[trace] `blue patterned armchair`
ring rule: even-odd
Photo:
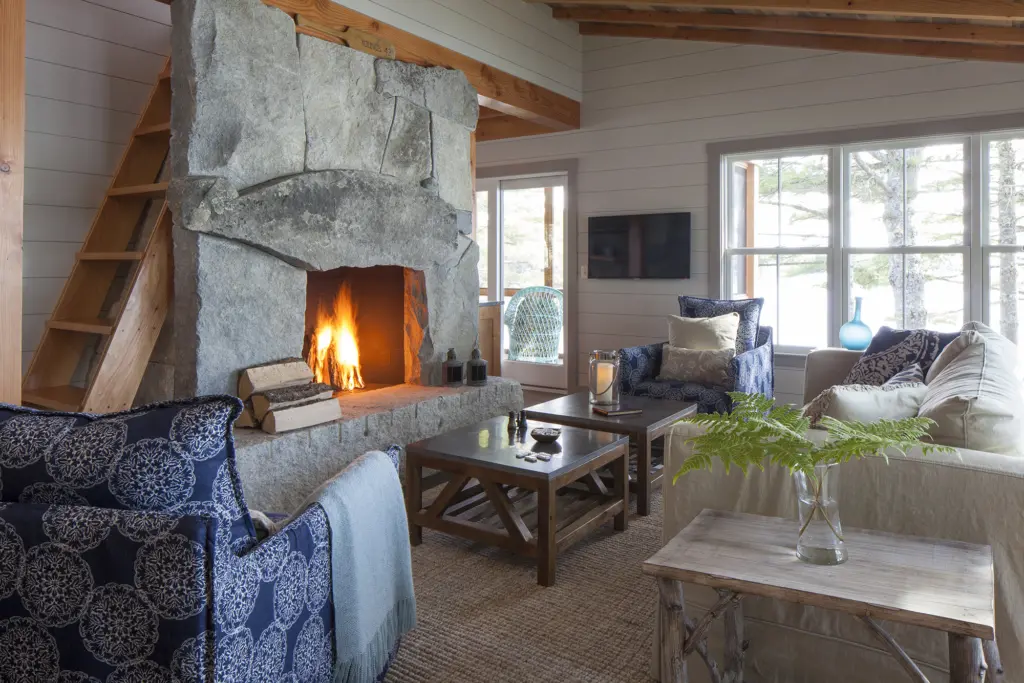
[[[235,467],[231,428],[241,406],[231,397],[212,397],[101,416],[45,413],[0,404],[0,681],[74,683],[156,683],[331,682],[335,657],[329,528],[326,513],[318,504],[310,506],[278,532],[258,543]]]
[[[692,402],[696,402],[700,413],[729,412],[732,406],[727,391],[737,391],[747,393],[758,393],[770,397],[774,397],[774,351],[771,327],[761,326],[758,331],[755,349],[737,355],[730,362],[729,376],[733,383],[733,387],[707,386],[695,383],[656,379],[660,373],[664,343],[620,349],[620,390],[624,396],[640,396]]]

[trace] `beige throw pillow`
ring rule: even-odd
[[[1016,375],[1016,347],[1012,342],[983,324],[972,322],[964,326],[960,336],[945,348],[929,371],[927,391],[918,415],[937,422],[930,431],[931,438],[939,444],[1008,455],[1024,455],[1024,412],[1019,381]]]
[[[923,383],[875,386],[869,385],[837,385],[825,390],[804,407],[803,415],[810,419],[812,426],[817,425],[825,415],[842,421],[852,421],[871,423],[884,419],[900,419],[917,416],[927,390]]]
[[[668,320],[669,334],[669,346],[677,348],[700,350],[711,350],[734,349],[740,321],[739,313],[733,312],[724,315],[710,318],[686,318],[678,316],[669,316]]]
[[[710,350],[698,350],[674,347],[670,345],[664,345],[660,373],[656,379],[660,381],[664,380],[690,382],[731,389],[732,385],[729,375],[729,363],[735,355],[735,349],[731,347],[726,349]]]

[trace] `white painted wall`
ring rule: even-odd
[[[586,37],[584,44],[583,130],[479,145],[478,164],[485,166],[564,158],[579,158],[579,263],[586,264],[587,220],[592,215],[664,211],[691,211],[694,217],[692,279],[677,282],[579,280],[579,348],[582,361],[589,349],[622,347],[665,340],[667,332],[663,316],[678,312],[676,297],[681,294],[708,295],[708,255],[706,143],[717,141],[1024,110],[1024,65],[835,53],[798,49],[712,44],[664,40],[642,40]],[[803,371],[777,368],[777,391],[784,402],[800,402]],[[585,362],[580,362],[580,384],[585,383]]]
[[[23,372],[28,365],[97,208],[169,50],[169,6],[151,0],[30,0],[27,4],[26,71],[26,153],[24,271]]]
[[[550,7],[511,0],[334,0],[340,4],[521,78],[577,100],[582,98],[582,41],[575,24],[553,20]]]

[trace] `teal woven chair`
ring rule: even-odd
[[[522,288],[510,299],[505,312],[504,323],[509,329],[510,346],[508,359],[544,363],[553,363],[558,361],[559,344],[563,325],[563,293],[559,290],[544,286]]]

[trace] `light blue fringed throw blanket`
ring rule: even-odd
[[[371,452],[362,456],[312,494],[307,503],[318,502],[325,510],[330,524],[333,595],[337,660],[333,679],[335,683],[372,683],[387,664],[389,655],[401,637],[415,627],[416,617],[407,521],[402,488],[394,465],[385,453]]]

